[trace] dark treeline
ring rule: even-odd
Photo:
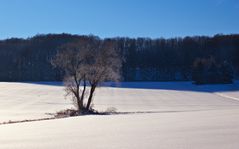
[[[235,34],[236,35],[215,35],[214,37],[200,36],[195,36],[191,37],[166,39],[162,38],[157,39],[143,38],[139,38],[135,39],[131,38],[113,38],[107,39],[117,44],[118,50],[121,54],[123,59],[122,78],[125,81],[162,81],[185,80],[192,80],[192,68],[196,59],[213,57],[218,62],[222,63],[225,61],[233,67],[234,76],[238,78],[239,74],[239,35]],[[57,81],[61,80],[63,76],[63,72],[52,67],[50,61],[56,54],[60,47],[67,43],[83,38],[89,38],[89,36],[84,36],[65,34],[49,34],[47,35],[37,35],[31,38],[25,39],[14,38],[0,41],[0,81]]]

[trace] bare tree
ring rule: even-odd
[[[99,86],[101,82],[106,81],[116,81],[120,79],[120,71],[122,63],[119,55],[116,51],[115,48],[116,48],[114,43],[110,40],[104,40],[98,44],[97,49],[91,49],[91,52],[89,52],[89,57],[93,57],[92,58],[89,62],[91,63],[86,63],[84,66],[86,67],[85,72],[86,70],[86,76],[88,81],[90,85],[90,90],[86,107],[87,111],[90,108],[95,90],[97,86]]]
[[[75,103],[79,112],[80,112],[85,109],[84,108],[84,98],[86,90],[86,74],[82,70],[82,66],[84,61],[84,57],[86,52],[86,48],[83,48],[85,47],[79,45],[79,42],[73,42],[75,43],[70,43],[63,46],[58,52],[51,62],[54,67],[58,67],[63,70],[64,70],[65,73],[64,84],[66,87],[66,95],[72,95],[74,103]],[[83,89],[80,88],[83,83]]]
[[[92,102],[94,93],[96,89],[100,84],[101,82],[106,81],[117,81],[120,77],[121,60],[118,54],[115,49],[115,44],[110,40],[101,40],[95,37],[89,37],[88,39],[83,41],[81,40],[63,46],[52,61],[53,66],[61,68],[65,73],[65,78],[64,82],[66,89],[67,95],[72,95],[73,99],[77,106],[79,113],[85,112],[89,112]],[[89,89],[89,93],[88,97],[86,97],[87,83],[90,85]],[[87,98],[87,101],[84,101],[85,98]]]

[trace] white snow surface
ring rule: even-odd
[[[79,148],[92,149],[172,149],[239,149],[239,82],[229,85],[206,85],[198,86],[194,85],[189,82],[126,82],[124,83],[106,83],[100,88],[96,92],[94,100],[94,108],[100,111],[104,111],[108,108],[114,107],[123,114],[111,115],[91,115],[60,119],[41,121],[0,125],[0,149],[13,149],[17,148],[30,149],[50,149],[54,148],[63,149]],[[11,120],[17,120],[36,119],[50,117],[47,113],[53,113],[60,110],[73,107],[70,99],[65,99],[64,94],[64,87],[57,83],[37,82],[39,83],[16,83],[0,82],[0,122],[5,122]]]

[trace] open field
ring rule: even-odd
[[[95,115],[68,118],[35,122],[0,125],[0,148],[22,148],[26,149],[39,148],[63,148],[96,148],[103,149],[108,148],[119,149],[123,148],[138,149],[150,148],[155,149],[189,149],[199,149],[203,148],[214,149],[239,148],[239,82],[232,85],[211,85],[197,86],[193,85],[189,82],[142,82],[140,83],[127,83],[109,84],[97,90],[94,102],[94,108],[100,111],[104,111],[108,108],[113,107],[123,114],[115,115],[107,115],[103,116]],[[5,122],[11,120],[17,120],[34,119],[51,117],[48,113],[53,113],[60,110],[72,107],[71,101],[64,98],[64,88],[58,83],[7,83],[2,82],[0,85],[0,122]]]

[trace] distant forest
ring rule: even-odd
[[[216,62],[221,63],[225,61],[231,65],[233,69],[234,77],[238,79],[239,73],[239,34],[234,34],[232,35],[216,35],[212,37],[202,36],[198,36],[179,38],[172,38],[168,39],[160,38],[156,39],[144,38],[130,38],[124,37],[110,38],[106,39],[115,43],[123,61],[122,74],[122,81],[177,81],[192,80],[193,66],[197,59],[213,58]],[[89,36],[85,36],[65,34],[48,34],[46,35],[37,35],[31,38],[23,39],[17,38],[13,38],[0,41],[0,81],[61,81],[64,75],[62,71],[53,67],[50,62],[60,48],[62,46],[66,44],[82,38],[89,38]]]

